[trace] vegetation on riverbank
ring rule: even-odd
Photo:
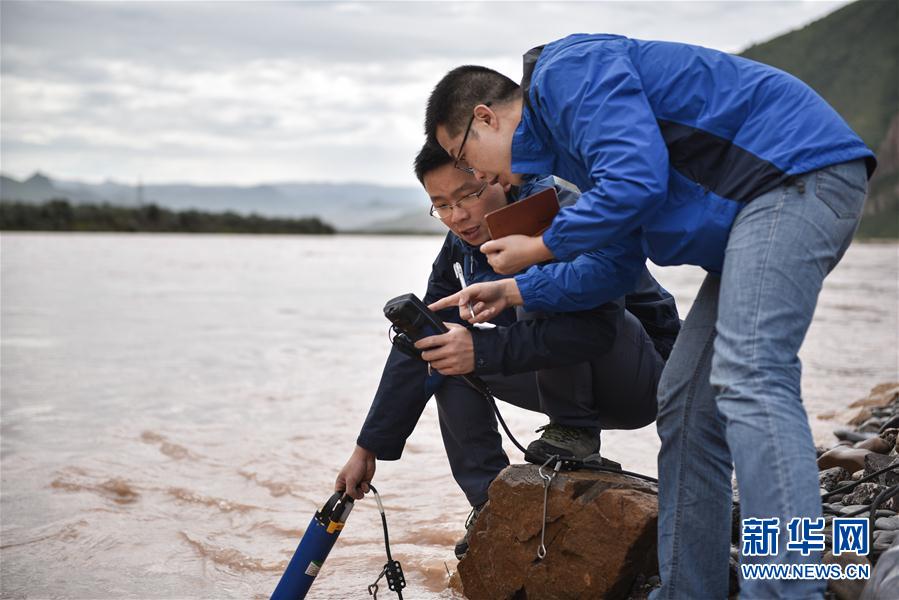
[[[40,204],[17,202],[0,202],[0,231],[63,231],[215,233],[286,234],[331,234],[336,231],[333,227],[317,218],[279,218],[254,215],[241,215],[234,212],[213,213],[194,210],[174,211],[151,204],[135,207],[114,206],[106,204],[70,204],[66,199],[58,199]]]

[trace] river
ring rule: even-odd
[[[0,238],[2,260],[0,409],[0,516],[0,591],[4,598],[268,598],[315,509],[330,495],[335,475],[349,455],[379,379],[389,346],[382,306],[388,298],[410,291],[421,294],[441,237],[168,235],[5,233]],[[827,282],[802,353],[804,398],[817,441],[828,444],[834,423],[817,417],[843,408],[878,382],[897,379],[899,245],[855,243]],[[455,569],[452,545],[461,532],[469,508],[451,477],[441,444],[434,405],[428,406],[400,461],[379,463],[375,481],[384,498],[394,554],[404,565],[410,598],[450,598],[446,571]],[[372,499],[359,502],[311,593],[314,598],[364,598],[385,561],[379,517]],[[603,451],[629,469],[654,474],[658,439],[652,426],[637,431],[604,433]],[[695,267],[652,268],[685,315],[704,273]],[[544,418],[501,403],[500,407],[518,438],[529,440]],[[506,444],[513,461],[521,461],[516,450]]]

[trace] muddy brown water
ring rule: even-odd
[[[350,453],[379,378],[388,346],[382,303],[401,292],[421,292],[440,237],[209,236],[4,233],[0,238],[2,261],[2,342],[0,528],[0,594],[10,598],[268,598],[316,507],[329,496],[336,472]],[[817,440],[827,444],[834,424],[815,417],[844,407],[876,383],[897,378],[897,244],[855,244],[826,284],[803,351],[805,401]],[[407,598],[450,598],[446,571],[456,569],[452,549],[469,509],[450,475],[432,406],[428,406],[400,461],[379,463],[375,481],[384,496],[394,555],[402,561],[409,583]],[[373,500],[359,502],[309,598],[364,598],[385,560],[379,519]],[[603,449],[627,468],[654,474],[658,441],[653,426],[632,432],[606,432]],[[704,274],[697,268],[653,269],[685,314]],[[510,426],[524,442],[544,418],[500,404]],[[506,451],[518,462],[518,454],[509,443]]]

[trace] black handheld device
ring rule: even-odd
[[[384,306],[384,314],[393,325],[393,329],[396,335],[392,340],[399,350],[413,357],[421,358],[421,351],[414,347],[414,343],[424,338],[445,333],[449,331],[440,318],[425,305],[418,297],[411,293],[407,293],[390,300]],[[471,375],[462,375],[461,378],[481,393],[489,394],[489,390],[484,382],[478,377]]]
[[[398,334],[402,333],[414,342],[427,337],[448,332],[447,328],[436,314],[435,314],[414,294],[408,293],[389,300],[384,307],[384,314],[393,324]]]

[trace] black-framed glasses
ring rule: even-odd
[[[465,208],[470,205],[475,200],[479,199],[488,186],[487,181],[475,192],[464,196],[456,202],[452,204],[448,204],[437,206],[432,205],[429,211],[430,216],[442,220],[452,216],[453,209],[457,208]]]
[[[454,162],[454,168],[470,174],[474,174],[474,169],[468,166],[460,166],[460,161],[462,163],[463,149],[471,130],[475,116],[474,111],[467,125],[461,144],[457,152],[457,157]],[[485,106],[490,107],[493,101],[488,101],[482,104]]]

